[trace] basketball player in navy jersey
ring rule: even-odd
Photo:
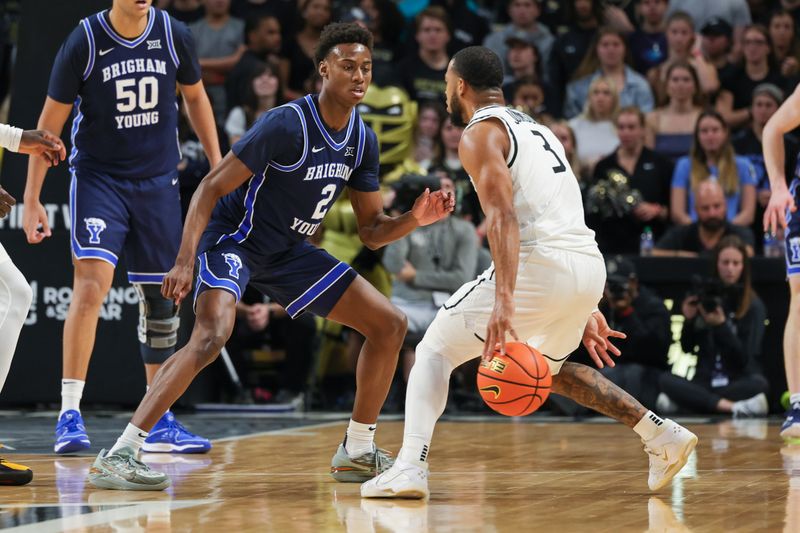
[[[354,108],[363,98],[371,79],[371,33],[354,23],[336,23],[323,29],[315,57],[324,84],[319,95],[309,95],[265,113],[200,184],[192,199],[176,263],[161,285],[164,296],[180,301],[189,293],[196,261],[199,268],[195,292],[196,323],[189,343],[163,366],[126,429],[109,453],[100,452],[88,478],[99,489],[160,490],[170,485],[169,478],[136,460],[143,437],[158,418],[158,413],[180,396],[201,369],[214,360],[231,333],[235,318],[235,305],[248,283],[282,305],[293,318],[306,310],[351,327],[367,337],[358,360],[355,404],[345,438],[333,458],[331,472],[337,481],[360,482],[391,466],[392,459],[372,442],[378,415],[388,392],[406,330],[406,317],[349,266],[307,242],[345,186],[349,188],[362,242],[373,250],[406,235],[418,226],[434,223],[453,210],[454,201],[450,194],[423,192],[409,212],[394,218],[384,215],[378,185],[379,153],[375,134],[364,123]]]
[[[74,267],[73,294],[65,324],[63,342],[62,406],[56,430],[55,453],[71,453],[90,447],[79,404],[94,343],[100,307],[109,290],[120,253],[124,252],[129,281],[136,287],[140,300],[139,342],[149,385],[160,365],[174,352],[179,322],[176,303],[162,296],[158,287],[174,261],[180,243],[181,219],[177,165],[180,157],[177,139],[178,112],[176,87],[181,91],[194,127],[213,167],[221,158],[212,111],[202,83],[193,41],[187,27],[150,5],[152,0],[114,0],[111,8],[83,19],[62,45],[54,63],[47,96],[39,122],[40,129],[60,132],[73,109],[70,200],[71,244]],[[211,448],[208,440],[189,433],[174,418],[167,405],[145,445],[146,452],[203,452]],[[25,194],[24,227],[29,243],[38,243],[50,235],[47,215],[39,199],[46,168],[41,162],[30,160]]]
[[[32,301],[32,290],[22,274],[16,267],[0,242],[0,391],[2,391],[8,373],[19,336]],[[13,152],[24,153],[41,157],[47,165],[56,165],[66,157],[65,149],[60,139],[51,133],[43,131],[26,131],[0,123],[0,147]],[[28,467],[6,461],[0,456],[0,485],[23,485],[32,481],[33,473]],[[16,203],[15,199],[0,186],[0,219],[4,218]]]

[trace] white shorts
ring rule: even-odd
[[[579,346],[587,319],[602,297],[606,276],[604,261],[599,252],[595,255],[550,248],[537,247],[520,251],[520,261],[514,297],[515,311],[512,324],[518,336],[540,351],[547,358],[552,375],[557,374],[565,360]],[[440,309],[420,344],[448,358],[456,366],[480,355],[483,348],[488,320],[492,312],[495,300],[494,263],[476,279],[462,286]]]
[[[3,247],[1,243],[0,244],[0,264],[11,259]]]

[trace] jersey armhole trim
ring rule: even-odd
[[[365,146],[366,129],[362,118],[359,115],[359,142],[356,157],[354,170],[360,167],[363,157]]]
[[[91,29],[89,21],[83,18],[80,22],[83,27],[89,46],[89,51],[86,66],[82,75],[82,81],[86,81],[91,73],[92,72],[95,60],[95,43],[93,33]]]
[[[177,54],[175,47],[173,38],[173,34],[170,17],[166,11],[162,11],[163,18],[168,50],[171,57],[176,68],[178,68],[180,64],[179,56]]]
[[[518,144],[516,136],[506,120],[499,116],[495,115],[488,115],[475,119],[474,117],[466,127],[468,128],[477,123],[489,119],[497,119],[504,127],[509,137],[511,144],[509,154],[506,159],[506,163],[508,168],[512,166],[517,156],[518,150]]]
[[[293,109],[299,116],[303,134],[303,150],[300,158],[296,163],[287,166],[279,164],[273,160],[269,162],[269,165],[282,172],[291,172],[298,169],[303,164],[307,157],[308,147],[308,139],[307,126],[303,112],[297,104],[292,103],[284,104]]]

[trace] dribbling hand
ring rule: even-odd
[[[609,338],[613,337],[622,339],[627,338],[625,334],[610,328],[604,316],[599,311],[595,311],[590,315],[585,327],[582,341],[590,356],[598,368],[602,368],[606,365],[610,367],[614,367],[615,363],[608,353],[609,351],[616,356],[621,356],[620,350],[610,342]]]
[[[181,302],[189,292],[191,287],[194,269],[193,264],[185,265],[176,264],[165,276],[161,288],[161,293],[165,298],[174,300],[176,305],[180,305]]]
[[[506,332],[510,333],[514,340],[519,341],[518,337],[512,326],[512,320],[514,313],[514,306],[513,301],[504,302],[496,301],[493,311],[487,324],[487,332],[483,352],[481,357],[483,361],[489,361],[493,358],[496,345],[499,345],[500,352],[505,355]]]

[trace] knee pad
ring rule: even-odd
[[[172,354],[177,343],[177,333],[180,323],[178,315],[178,308],[172,300],[164,298],[161,294],[159,285],[149,284],[134,284],[139,298],[139,314],[138,337],[142,347],[142,354],[146,364],[159,364]]]

